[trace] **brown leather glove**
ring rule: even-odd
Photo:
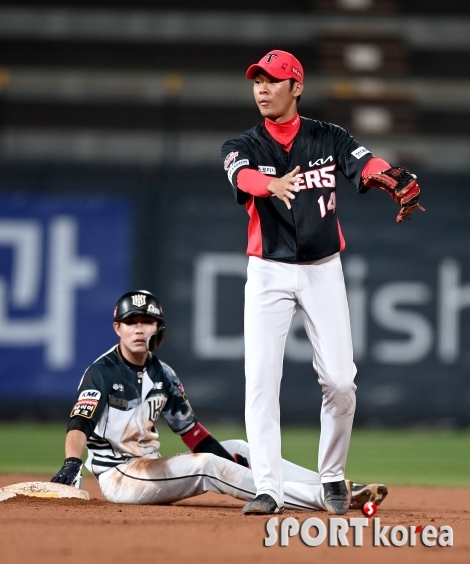
[[[384,171],[368,175],[363,181],[364,186],[368,188],[379,188],[388,192],[391,196],[400,206],[400,210],[396,218],[396,222],[400,222],[407,218],[415,209],[425,210],[419,203],[420,188],[416,180],[416,176],[412,174],[407,170],[401,167],[392,167]]]

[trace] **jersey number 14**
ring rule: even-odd
[[[325,206],[325,200],[323,195],[318,199],[318,203],[319,205],[321,218],[325,217],[327,211],[331,211],[335,214],[336,206],[336,192],[332,191],[329,198],[329,199]]]

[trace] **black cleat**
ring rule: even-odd
[[[350,496],[344,480],[341,481],[325,483],[323,485],[325,506],[328,512],[333,514],[340,515],[346,514],[350,506]]]
[[[284,511],[284,506],[278,507],[276,502],[270,495],[266,494],[261,494],[257,496],[250,502],[243,507],[242,512],[246,515],[252,515],[259,514],[257,515],[270,514],[282,514]]]

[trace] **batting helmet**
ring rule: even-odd
[[[119,298],[114,309],[114,321],[118,322],[134,315],[144,315],[153,317],[157,319],[157,330],[155,334],[150,337],[148,344],[148,349],[153,350],[157,348],[162,344],[166,331],[163,315],[163,309],[155,296],[146,290],[139,290],[137,291],[128,292]]]

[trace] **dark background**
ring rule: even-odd
[[[38,348],[0,344],[0,419],[64,419],[73,400],[72,393],[86,367],[115,341],[110,327],[115,300],[131,287],[153,291],[163,304],[168,335],[158,355],[176,370],[197,413],[214,420],[242,422],[244,391],[243,354],[240,344],[243,325],[243,272],[247,217],[244,208],[236,204],[219,157],[220,143],[260,121],[243,71],[272,47],[292,50],[305,66],[307,83],[299,109],[301,115],[340,123],[376,154],[409,168],[419,176],[425,213],[417,212],[404,224],[395,224],[397,206],[385,193],[373,190],[362,196],[342,179],[338,188],[338,213],[348,246],[342,257],[349,294],[357,368],[357,423],[370,426],[422,424],[466,428],[470,423],[470,253],[468,239],[470,196],[470,91],[469,68],[470,7],[468,2],[436,2],[380,0],[369,2],[298,2],[291,12],[280,2],[202,2],[96,1],[38,2],[0,2],[0,193],[3,202],[20,196],[35,202],[74,197],[85,209],[91,198],[103,198],[105,215],[120,201],[123,215],[104,229],[103,219],[85,219],[89,236],[104,244],[79,249],[104,265],[110,253],[121,257],[92,291],[79,293],[78,308],[83,314],[76,331],[77,353],[72,370],[55,372],[37,364]],[[320,395],[304,331],[297,325],[287,349],[281,397],[283,422],[318,424]],[[137,13],[153,18],[176,14],[186,26],[169,37],[141,26],[141,33],[112,33],[118,17]],[[261,25],[264,20],[289,28],[289,21],[312,23],[312,31],[281,35],[276,45]],[[221,269],[209,298],[195,280],[206,260]],[[54,379],[56,387],[39,394],[28,373]],[[0,254],[0,276],[10,280],[12,263],[5,252]],[[225,37],[219,33],[214,14],[232,23],[233,30]],[[349,64],[345,54],[351,46],[360,46],[363,58]],[[86,344],[91,326],[96,335],[93,346]],[[85,13],[97,27],[79,23]],[[43,293],[30,314],[42,309]],[[29,314],[10,311],[12,319]]]

